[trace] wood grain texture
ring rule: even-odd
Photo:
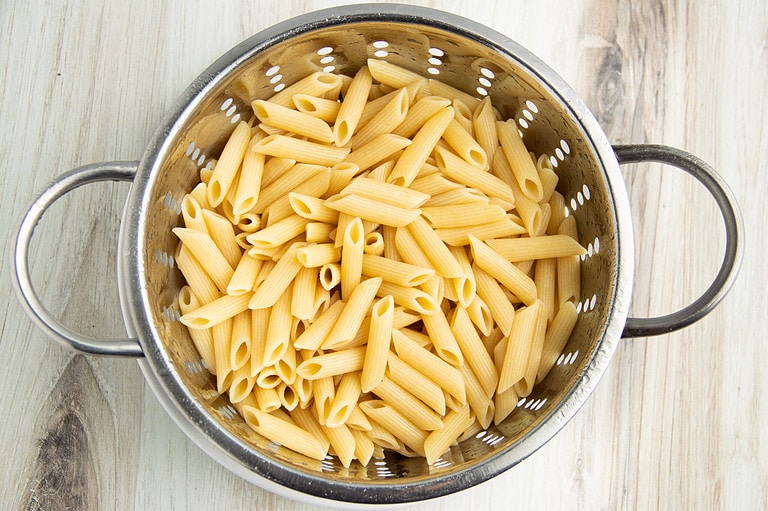
[[[768,4],[761,0],[684,2],[670,0],[484,1],[408,1],[453,12],[495,28],[530,49],[574,87],[614,143],[663,143],[686,149],[712,164],[733,188],[744,213],[746,247],[741,276],[731,293],[711,315],[682,331],[652,339],[623,340],[597,389],[570,424],[528,459],[488,483],[413,509],[454,511],[515,505],[519,509],[711,509],[760,510],[768,508],[768,348],[763,320],[767,307],[765,172],[768,167],[768,105],[764,91],[768,78]],[[75,166],[99,161],[138,159],[159,122],[184,89],[208,64],[243,39],[290,16],[348,1],[226,2],[181,1],[7,0],[0,11],[0,205],[4,221],[0,223],[0,284],[10,290],[10,243],[21,209],[47,181]],[[149,390],[135,361],[79,356],[48,341],[27,319],[11,291],[0,304],[0,417],[0,461],[0,499],[1,509],[276,509],[290,511],[315,509],[249,485],[219,466],[183,435]],[[724,244],[723,226],[713,201],[693,179],[659,164],[622,167],[631,202],[636,242],[635,286],[631,315],[659,315],[687,304],[706,288],[719,267]],[[73,192],[50,210],[37,229],[30,264],[42,299],[64,323],[92,336],[125,336],[114,277],[117,233],[129,185],[105,183]]]

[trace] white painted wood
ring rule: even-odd
[[[489,1],[434,1],[417,3],[452,11],[490,26],[526,46],[565,78],[594,112],[613,143],[664,143],[684,148],[713,164],[731,185],[744,211],[746,251],[740,280],[721,306],[703,321],[675,334],[622,342],[601,384],[573,421],[528,460],[486,484],[414,509],[479,510],[501,507],[531,509],[764,509],[768,506],[768,384],[764,318],[767,308],[765,171],[768,166],[768,122],[765,86],[768,81],[768,7],[760,0],[735,2]],[[9,244],[21,209],[47,181],[77,165],[107,160],[137,160],[160,119],[190,81],[218,56],[248,36],[279,21],[315,9],[349,2],[328,1],[258,2],[117,1],[56,2],[7,0],[0,11],[0,206],[4,220],[0,226],[0,280],[8,298],[0,303],[0,389],[0,458],[3,462],[0,507],[4,509],[228,509],[312,509],[247,484],[220,467],[181,433],[147,387],[135,361],[78,356],[48,341],[27,319],[10,289]],[[724,236],[715,206],[699,185],[669,169],[650,166],[623,169],[632,204],[637,243],[633,315],[660,314],[685,304],[704,290],[720,264]],[[41,297],[65,323],[93,336],[124,336],[115,283],[115,244],[128,184],[102,184],[74,192],[54,206],[38,227],[31,263]]]

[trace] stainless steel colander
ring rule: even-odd
[[[685,326],[702,317],[720,301],[735,279],[742,253],[741,221],[732,193],[709,166],[689,154],[661,146],[611,146],[597,122],[568,85],[536,57],[506,37],[476,23],[443,12],[410,6],[378,4],[340,7],[297,17],[257,34],[220,57],[191,84],[161,124],[140,162],[110,162],[78,168],[56,180],[35,199],[17,231],[14,259],[17,291],[31,318],[56,341],[91,354],[136,357],[151,388],[184,432],[213,458],[242,477],[275,492],[296,498],[336,504],[399,504],[434,498],[473,486],[504,471],[530,455],[563,427],[590,395],[607,366],[621,337],[665,333]],[[200,169],[218,156],[238,120],[251,116],[250,101],[264,99],[310,73],[321,70],[352,75],[369,58],[379,58],[448,83],[476,97],[489,96],[506,118],[515,118],[529,151],[547,155],[560,178],[558,187],[578,225],[582,243],[588,250],[581,263],[582,294],[577,325],[555,367],[506,421],[454,446],[431,467],[422,459],[390,454],[383,460],[345,468],[333,457],[317,462],[275,445],[249,429],[225,396],[220,396],[179,317],[177,295],[183,280],[172,259],[178,242],[171,229],[181,224],[181,198],[197,184]],[[724,262],[713,284],[697,301],[680,311],[658,319],[627,319],[633,276],[633,237],[628,200],[618,163],[659,160],[684,169],[705,184],[720,206],[727,232]],[[71,331],[52,318],[34,293],[26,258],[35,226],[48,206],[72,188],[100,180],[125,180],[134,182],[125,207],[119,239],[118,284],[129,340],[96,340]]]

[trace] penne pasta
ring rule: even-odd
[[[358,402],[361,392],[361,374],[359,370],[354,372],[347,372],[343,374],[338,385],[333,401],[331,404],[325,426],[331,428],[339,427],[345,424]]]
[[[467,391],[467,400],[471,410],[477,420],[484,429],[488,428],[493,420],[495,408],[492,398],[495,394],[495,389],[492,390],[490,394],[487,393],[473,370],[466,365],[459,368],[464,378]]]
[[[435,463],[439,458],[461,434],[465,430],[471,425],[472,420],[469,413],[469,406],[465,405],[458,410],[448,412],[444,420],[444,427],[430,433],[424,441],[423,448],[427,463],[431,465]]]
[[[281,247],[294,238],[305,232],[305,228],[309,220],[299,215],[291,215],[286,218],[270,225],[256,232],[249,234],[246,238],[249,243],[256,249],[265,250]]]
[[[417,368],[423,373],[461,403],[466,403],[466,393],[462,377],[456,368],[436,355],[426,350],[403,334],[397,329],[393,329],[393,341],[396,353],[407,364]]]
[[[343,160],[347,163],[356,165],[359,171],[367,170],[391,158],[398,153],[412,144],[410,139],[390,133],[385,133],[375,137],[364,145],[359,145]]]
[[[525,376],[528,360],[537,332],[541,310],[541,302],[537,301],[535,303],[518,311],[515,315],[511,332],[507,339],[498,385],[497,393],[502,393],[517,384]]]
[[[338,349],[343,347],[355,338],[355,335],[362,323],[363,319],[369,310],[379,288],[382,283],[381,279],[376,277],[363,281],[357,286],[352,291],[337,322],[322,345],[322,349]]]
[[[200,305],[211,302],[220,296],[219,290],[214,282],[190,252],[186,245],[182,243],[180,247],[175,260],[177,265],[185,279],[192,293],[198,300]]]
[[[422,320],[431,340],[436,354],[443,360],[454,366],[460,366],[464,364],[464,356],[455,336],[449,324],[445,315],[440,311],[430,315],[423,315]]]
[[[351,216],[394,227],[403,227],[409,224],[420,215],[421,210],[417,209],[408,209],[397,206],[378,200],[351,194],[343,197],[327,199],[324,204],[330,208]]]
[[[515,312],[514,307],[507,298],[497,281],[475,263],[473,263],[473,275],[474,273],[477,289],[477,294],[487,305],[496,324],[497,324],[504,335],[509,335],[511,328]]]
[[[262,122],[268,125],[300,136],[305,137],[321,142],[330,143],[334,141],[334,136],[332,131],[327,123],[315,117],[293,109],[272,102],[261,100],[255,100],[251,104],[255,114]]]
[[[307,194],[307,191],[298,192],[302,189],[309,188],[311,183],[313,189],[316,184],[322,191],[316,195],[321,196],[327,189],[330,179],[330,171],[327,166],[303,164],[297,164],[291,168],[291,171],[283,174],[268,185],[264,186],[261,191],[257,202],[252,211],[258,214],[263,213],[267,207],[280,198],[288,195],[289,192],[296,192]],[[326,184],[323,189],[322,183]]]
[[[205,271],[220,291],[224,292],[234,272],[232,267],[216,245],[211,237],[206,233],[185,228],[175,228],[171,230],[181,241],[189,252]]]
[[[383,236],[379,231],[367,233],[364,239],[364,254],[371,256],[382,256],[384,253],[384,241]]]
[[[203,329],[210,328],[224,321],[232,318],[243,311],[247,310],[252,293],[241,295],[225,295],[220,297],[213,301],[206,304],[195,310],[181,316],[180,320],[185,326],[195,329]]]
[[[296,256],[301,265],[307,268],[316,268],[333,263],[339,262],[341,258],[341,253],[340,249],[335,247],[333,243],[311,243],[296,250]]]
[[[293,243],[288,250],[277,262],[261,283],[257,285],[248,307],[254,309],[269,307],[275,304],[280,297],[290,285],[302,267],[296,255],[296,251],[305,245],[304,243]]]
[[[556,235],[498,239],[490,239],[486,241],[487,245],[507,260],[513,262],[585,255],[587,251],[573,237],[563,234]]]
[[[542,349],[540,361],[536,374],[536,381],[538,382],[544,379],[547,375],[564,349],[578,318],[576,308],[572,302],[565,302],[559,306],[561,307],[552,321],[546,333]]]
[[[503,220],[506,216],[506,212],[502,207],[490,204],[484,205],[479,205],[470,203],[447,206],[429,207],[422,207],[422,214],[433,229],[444,228],[456,228],[483,224]]]
[[[495,221],[487,223],[455,228],[436,228],[435,231],[438,235],[446,244],[454,246],[463,246],[470,245],[470,236],[474,237],[480,240],[485,240],[519,235],[526,232],[525,228],[514,221],[510,215],[506,215],[502,220]]]
[[[349,148],[336,147],[299,139],[284,135],[270,135],[258,141],[252,146],[251,150],[270,156],[294,158],[297,162],[329,166],[341,162],[350,152]]]
[[[557,258],[557,278],[558,302],[561,304],[567,301],[575,303],[580,300],[581,275],[580,273],[579,256],[568,256]],[[578,231],[575,219],[572,215],[562,221],[558,229],[558,234],[568,236],[575,240],[578,240]]]
[[[511,188],[507,183],[492,174],[471,165],[449,150],[439,146],[435,148],[435,157],[438,168],[448,177],[456,181],[469,187],[474,188],[484,193],[489,196],[498,197],[507,201],[513,204],[515,203],[515,197]]]
[[[270,98],[270,102],[287,107],[293,107],[293,97],[298,94],[320,97],[332,90],[338,90],[341,86],[342,78],[337,74],[321,72],[315,72],[287,87]]]
[[[293,104],[297,110],[322,120],[326,122],[331,123],[335,121],[340,107],[340,103],[334,100],[322,98],[306,94],[295,94],[292,98]]]
[[[406,227],[430,262],[436,273],[445,278],[455,278],[460,277],[465,273],[452,253],[434,230],[427,223],[422,217],[417,217]]]
[[[445,397],[439,385],[419,371],[406,363],[390,350],[387,354],[387,373],[390,379],[397,383],[402,387],[408,389],[419,399],[431,408],[441,416],[445,414],[446,408]]]
[[[339,212],[326,207],[323,199],[292,192],[288,194],[289,204],[294,212],[301,217],[316,222],[320,222],[330,224],[334,224],[338,222]]]
[[[216,367],[212,331],[209,329],[189,329],[190,336],[197,351],[200,355],[205,366],[210,373],[216,375]],[[190,286],[183,286],[179,292],[178,298],[179,308],[182,315],[195,310],[201,306],[199,299],[193,293]]]
[[[455,119],[448,124],[443,134],[443,138],[458,156],[468,163],[482,170],[488,169],[489,165],[489,159],[484,149],[472,135],[462,126],[460,122]]]
[[[203,216],[203,209],[195,198],[190,193],[182,199],[181,211],[185,227],[207,233],[208,231],[207,225]]]
[[[496,124],[496,120],[491,102],[489,97],[485,97],[474,111],[472,117],[472,122],[475,137],[478,143],[484,150],[489,161],[493,161],[493,158],[499,145]]]
[[[352,148],[364,145],[380,135],[391,133],[404,119],[409,107],[409,99],[407,89],[401,87],[395,94],[385,105],[382,109],[371,118],[355,135],[351,137],[350,143]]]
[[[466,310],[461,307],[456,307],[451,318],[450,328],[468,366],[472,369],[483,389],[485,395],[489,397],[493,395],[494,390],[498,383],[498,374],[491,358],[474,327]]]
[[[282,293],[272,308],[270,313],[269,320],[265,342],[263,361],[264,366],[274,366],[281,360],[290,347],[292,319],[290,312],[292,294],[289,287],[285,292]]]
[[[382,381],[372,389],[372,393],[379,397],[383,402],[387,404],[407,418],[417,427],[427,431],[437,430],[443,427],[443,422],[439,415],[409,392],[387,377],[383,377]]]
[[[435,314],[440,311],[438,302],[433,296],[418,288],[401,286],[390,282],[382,282],[378,291],[379,296],[385,296],[390,295],[396,304],[425,316]]]
[[[424,164],[453,117],[453,107],[448,107],[435,114],[421,126],[413,137],[411,144],[407,146],[389,176],[388,181],[401,186],[408,186],[415,178],[420,168]]]
[[[382,60],[368,59],[367,65],[373,78],[378,82],[392,87],[398,89],[405,87],[415,82],[425,82],[426,80],[420,75],[402,67]]]
[[[240,121],[225,145],[219,158],[214,168],[207,186],[207,195],[208,201],[211,206],[215,207],[222,203],[230,188],[235,180],[242,161],[251,139],[251,134],[250,127],[245,121]]]
[[[504,121],[496,121],[497,134],[502,151],[513,173],[516,183],[525,196],[538,203],[543,197],[543,191],[540,179],[538,173],[534,164],[529,156],[528,151],[519,135],[517,127],[511,123]]]
[[[390,348],[394,316],[394,300],[389,294],[376,302],[372,308],[365,354],[361,377],[361,390],[365,393],[369,392],[383,380],[387,364],[387,354]]]
[[[362,265],[361,270],[362,274],[371,277],[380,277],[385,281],[401,286],[410,287],[420,286],[436,274],[432,268],[421,267],[383,257],[374,255],[364,254],[362,258]]]
[[[244,406],[243,411],[243,417],[248,425],[255,431],[283,446],[314,459],[321,460],[325,458],[327,452],[314,436],[307,431],[290,422],[283,420],[251,406]]]
[[[341,253],[341,294],[342,300],[349,300],[354,290],[358,288],[361,280],[364,243],[364,233],[362,221],[359,217],[355,217],[346,227],[343,233]]]
[[[354,180],[339,193],[341,197],[353,194],[371,199],[375,199],[407,209],[418,208],[430,199],[429,195],[404,187],[363,177]]]
[[[346,93],[342,102],[336,119],[334,123],[333,132],[335,144],[340,147],[347,145],[355,131],[370,91],[372,83],[372,76],[367,66],[363,66],[356,73]]]
[[[537,299],[537,293],[535,285],[532,279],[522,272],[483,242],[470,235],[470,244],[474,260],[477,265],[497,280],[519,298],[527,305],[532,305]]]
[[[359,347],[350,349],[331,352],[316,356],[302,362],[297,368],[297,374],[303,378],[316,381],[328,377],[336,376],[349,372],[362,370],[365,353],[365,347]]]
[[[341,301],[336,301],[318,317],[311,324],[302,334],[295,339],[294,344],[294,348],[304,350],[315,351],[319,349],[330,333],[336,323],[344,308],[345,303]]]
[[[249,310],[245,310],[233,317],[232,336],[230,343],[230,361],[233,371],[237,371],[250,362],[251,336],[251,314]],[[250,376],[250,364],[246,369],[248,376]]]
[[[294,281],[293,288],[291,306],[291,315],[295,318],[305,321],[311,319],[314,312],[314,301],[318,280],[318,276],[319,272],[318,268],[309,268],[304,265],[305,267],[299,271]]]
[[[370,400],[364,402],[360,405],[363,412],[389,432],[399,441],[420,455],[424,456],[424,442],[427,436],[426,432],[418,427],[391,406],[380,400]]]

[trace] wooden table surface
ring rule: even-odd
[[[558,2],[436,0],[413,2],[461,14],[510,36],[554,68],[590,106],[612,143],[663,143],[689,150],[717,168],[738,197],[744,216],[746,246],[741,275],[731,293],[712,314],[682,331],[653,338],[622,341],[601,383],[575,418],[553,439],[523,463],[483,485],[412,509],[471,510],[497,509],[768,509],[768,348],[765,321],[768,305],[766,174],[768,167],[768,5],[762,0],[688,2],[585,0]],[[11,288],[11,240],[23,208],[48,181],[75,166],[104,160],[138,160],[160,120],[188,84],[216,58],[243,39],[286,18],[344,1],[197,1],[5,0],[0,11],[0,209],[0,278],[4,293],[0,327],[0,508],[12,510],[107,509],[258,509],[303,510],[312,508],[252,486],[220,467],[183,434],[162,408],[134,361],[78,355],[52,342],[26,318]],[[659,314],[684,306],[705,289],[720,265],[725,236],[714,202],[694,180],[668,167],[622,167],[631,202],[637,244],[632,316]],[[54,205],[37,228],[30,265],[41,298],[62,321],[88,335],[108,337],[125,335],[114,276],[117,233],[129,184],[105,183],[74,191]]]

